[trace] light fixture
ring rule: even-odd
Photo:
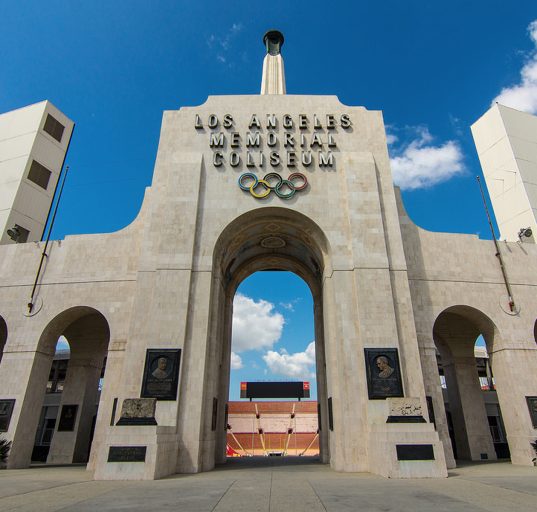
[[[16,227],[18,226],[14,226],[12,229],[8,229],[7,232],[7,234],[13,241],[18,242],[19,239],[21,235],[20,230]]]
[[[528,238],[532,237],[533,233],[531,228],[529,227],[527,228],[521,228],[518,233],[518,237],[522,242],[522,239],[523,237]]]

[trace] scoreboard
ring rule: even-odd
[[[240,398],[247,398],[251,399],[256,398],[293,398],[297,399],[306,398],[310,398],[310,386],[309,382],[303,381],[298,382],[241,382],[240,387]]]

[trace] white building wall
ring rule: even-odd
[[[471,127],[477,150],[502,238],[511,241],[516,241],[521,228],[532,228],[534,241],[537,230],[537,117],[496,103],[477,121]]]
[[[0,244],[14,243],[7,234],[7,230],[16,224],[30,231],[28,241],[40,240],[44,229],[47,216],[73,129],[74,123],[48,101],[38,103],[9,112],[0,115]],[[48,169],[51,175],[46,189],[29,180],[28,174],[34,160]],[[60,142],[43,130],[48,114],[51,115],[65,127],[62,137]]]

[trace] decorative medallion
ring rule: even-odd
[[[280,232],[282,227],[275,223],[270,223],[265,226],[264,230],[270,232],[274,233],[275,232]]]
[[[260,244],[263,248],[274,249],[285,247],[286,243],[283,239],[277,236],[270,236],[263,239],[262,239]]]

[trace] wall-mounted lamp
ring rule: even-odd
[[[529,226],[528,228],[521,228],[518,233],[518,238],[519,238],[521,242],[523,238],[531,238],[533,234],[532,230]]]
[[[7,234],[13,241],[18,242],[19,239],[21,235],[21,233],[17,226],[15,226],[12,228],[7,230]]]

